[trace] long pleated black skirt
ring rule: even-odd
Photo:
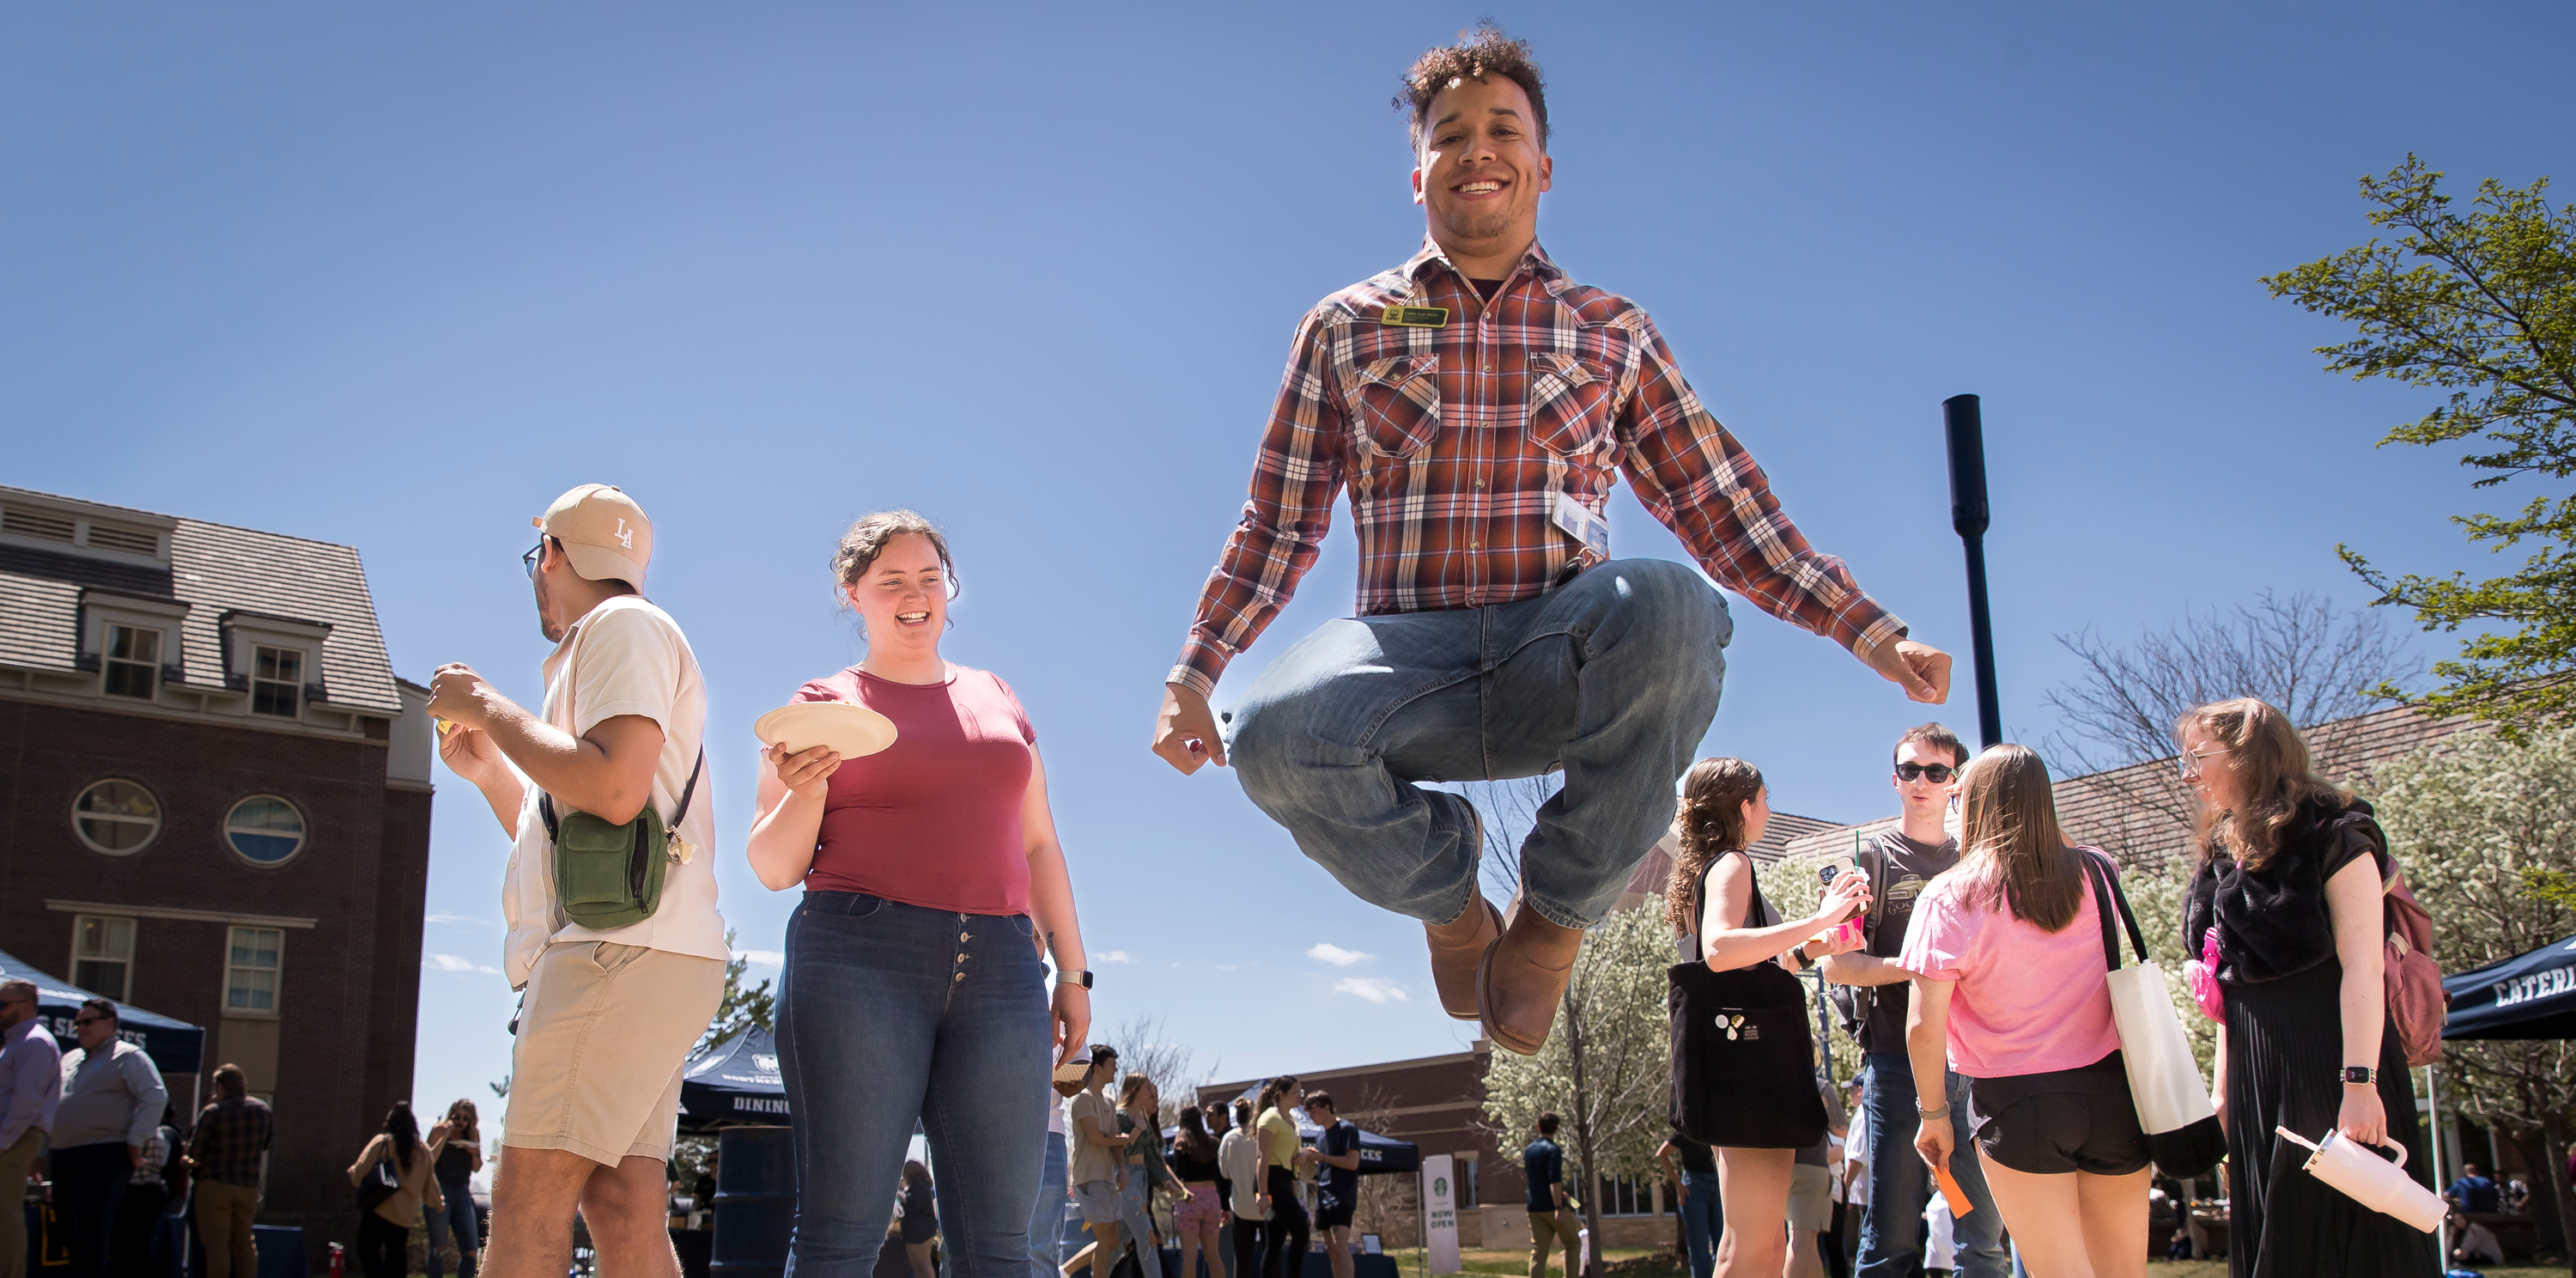
[[[2230,1278],[2438,1278],[2442,1271],[2436,1237],[2362,1205],[2303,1170],[2309,1151],[2276,1135],[2275,1126],[2284,1126],[2313,1142],[2336,1124],[2341,1102],[2340,964],[2331,958],[2311,971],[2271,983],[2225,986],[2227,1023]],[[2393,1026],[2384,1031],[2378,1068],[2390,1139],[2406,1148],[2408,1172],[2431,1188],[2431,1171],[2409,1077]]]

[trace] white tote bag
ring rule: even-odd
[[[2100,919],[2107,972],[2105,982],[2121,1044],[2126,1076],[2151,1158],[2168,1175],[2185,1178],[2203,1173],[2225,1156],[2225,1137],[2171,998],[2165,972],[2147,958],[2142,936],[2107,859],[2088,848],[2083,855]],[[2112,920],[2115,910],[2135,949],[2138,963],[2122,967]]]

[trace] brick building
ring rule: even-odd
[[[345,1167],[393,1101],[410,1096],[429,834],[431,738],[424,689],[393,676],[357,551],[347,547],[0,487],[0,776],[0,933],[12,953],[75,983],[208,1029],[202,1073],[167,1077],[184,1116],[211,1093],[201,1074],[234,1061],[278,1114],[259,1223],[304,1226],[311,1249],[355,1229]]]

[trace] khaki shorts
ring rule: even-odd
[[[552,944],[540,955],[531,974],[519,1020],[502,1137],[504,1147],[565,1150],[612,1167],[625,1157],[668,1158],[673,1145],[684,1058],[707,1028],[721,1001],[725,965],[717,960],[640,947],[586,941]]]
[[[1797,1163],[1793,1168],[1786,1214],[1788,1228],[1793,1231],[1822,1232],[1830,1227],[1832,1177],[1828,1167]]]

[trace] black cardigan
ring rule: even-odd
[[[2268,982],[2304,972],[2335,956],[2335,944],[2325,898],[2325,881],[2360,855],[2372,855],[2383,880],[2390,868],[2387,840],[2368,803],[2356,798],[2342,808],[2329,799],[2304,799],[2271,860],[2260,871],[2248,870],[2232,857],[2213,854],[2201,867],[2190,886],[2184,914],[2185,952],[2199,956],[2206,928],[2219,927],[2220,980],[2245,984]]]

